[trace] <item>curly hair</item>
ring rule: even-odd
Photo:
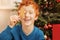
[[[23,7],[21,6],[26,6],[33,5],[34,10],[35,8],[36,16],[39,16],[39,6],[32,0],[26,0],[21,3],[20,4],[18,7],[18,11]]]

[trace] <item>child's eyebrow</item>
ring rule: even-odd
[[[34,12],[30,10],[29,12]]]

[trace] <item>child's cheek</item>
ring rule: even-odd
[[[21,18],[24,18],[24,14],[23,11],[20,15]]]
[[[21,11],[20,9],[20,16],[22,19],[25,15],[25,12],[23,8]]]

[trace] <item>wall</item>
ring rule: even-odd
[[[14,13],[12,10],[6,9],[1,9],[0,12],[0,32],[5,29],[8,24],[9,20],[9,17],[12,15],[16,15],[17,14],[14,10]]]
[[[1,32],[5,29],[8,24],[9,18],[10,16],[15,14],[16,16],[17,12],[15,11],[13,11],[11,10],[15,8],[15,3],[13,2],[17,1],[18,2],[22,0],[0,0],[0,32]]]

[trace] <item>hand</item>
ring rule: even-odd
[[[10,20],[9,25],[12,29],[13,28],[19,20],[19,17],[16,15],[12,15],[11,17],[10,15]]]

